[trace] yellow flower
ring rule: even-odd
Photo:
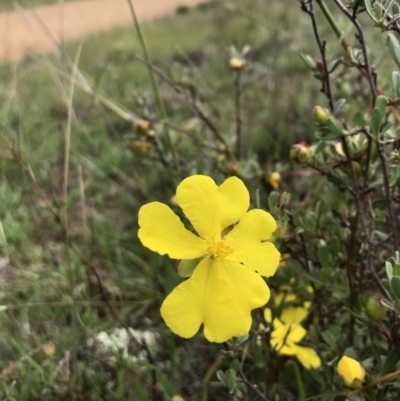
[[[231,58],[229,62],[229,65],[232,70],[242,70],[246,65],[246,60],[243,58],[237,57],[235,56]]]
[[[344,385],[348,387],[356,389],[361,387],[365,377],[365,369],[361,363],[356,360],[346,356],[343,356],[340,360],[337,367],[337,371]]]
[[[275,318],[273,321],[273,329],[270,341],[272,347],[281,355],[296,356],[300,363],[307,369],[317,368],[321,365],[321,361],[314,349],[300,345],[299,344],[307,334],[306,330],[299,323],[308,315],[308,309],[301,307],[289,307],[284,309],[279,319]],[[270,322],[272,319],[270,310],[266,309],[264,312],[264,319]]]
[[[274,190],[278,190],[280,186],[280,183],[282,178],[279,172],[273,172],[267,177],[267,181]]]
[[[280,287],[280,291],[277,292],[274,298],[274,306],[302,306],[303,308],[310,309],[311,305],[311,301],[300,301],[298,295],[293,292],[293,288],[289,285],[285,285]],[[309,285],[305,289],[311,296],[313,293],[313,288]],[[296,281],[293,277],[290,282],[292,284]]]
[[[211,342],[223,342],[233,337],[247,334],[251,326],[251,310],[265,305],[270,296],[270,291],[262,276],[268,277],[274,274],[279,263],[280,255],[273,244],[267,241],[276,227],[276,222],[270,214],[260,209],[248,210],[250,203],[249,194],[243,182],[237,177],[228,178],[220,187],[208,176],[194,175],[182,181],[176,190],[176,200],[198,235],[186,229],[178,217],[167,205],[157,202],[153,202],[143,206],[139,212],[139,237],[143,245],[160,254],[176,259],[191,259],[202,258],[190,278],[180,284],[167,296],[161,307],[161,314],[168,327],[179,336],[189,338],[195,335],[203,323],[205,337]],[[237,223],[227,234],[227,228]]]

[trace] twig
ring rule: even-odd
[[[242,153],[242,129],[241,106],[241,72],[240,70],[235,73],[235,109],[236,131],[236,158],[240,161]]]
[[[397,370],[397,371],[390,373],[375,380],[360,388],[350,392],[346,394],[346,397],[350,398],[368,389],[376,386],[387,381],[389,381],[400,376],[400,370]]]
[[[198,101],[192,97],[187,97],[190,102],[190,106],[200,119],[207,127],[212,132],[215,137],[224,147],[224,151],[229,159],[233,160],[234,158],[230,149],[224,137],[218,129],[216,125],[207,117],[201,108]],[[153,64],[148,62],[139,55],[134,56],[139,60],[145,64],[150,68],[165,82],[174,89],[176,93],[182,94],[182,88],[180,87],[162,71],[157,67]]]
[[[347,18],[352,22],[355,27],[357,31],[357,37],[360,43],[361,49],[363,54],[364,64],[362,67],[365,71],[367,80],[368,80],[372,97],[372,107],[374,107],[377,96],[377,89],[375,84],[371,66],[369,60],[366,45],[362,28],[359,22],[356,17],[351,14],[340,0],[333,0],[338,7]],[[326,8],[326,7],[322,0],[317,0],[317,2],[321,8]],[[347,43],[347,45],[346,51],[350,46]]]
[[[393,210],[392,197],[390,191],[390,187],[389,180],[384,152],[383,145],[378,141],[377,146],[378,156],[380,160],[381,164],[384,183],[384,188],[386,199],[388,203],[388,216],[389,224],[391,224],[393,233],[393,237],[394,249],[397,250],[399,249],[399,244],[397,228],[397,217]]]
[[[239,371],[239,374],[242,381],[247,387],[253,391],[264,401],[269,401],[269,399],[259,390],[257,386],[252,383],[246,378],[245,374],[241,371]]]
[[[323,65],[324,70],[322,76],[322,87],[321,91],[327,96],[329,104],[330,109],[333,110],[334,105],[330,82],[330,77],[327,65],[326,54],[326,41],[321,41],[315,16],[314,9],[313,1],[310,1],[308,10],[306,6],[303,2],[300,8],[309,15],[311,19],[314,35],[317,42],[321,57]]]
[[[208,369],[205,375],[203,380],[202,387],[201,401],[207,401],[208,399],[208,386],[211,379],[221,363],[225,360],[225,355],[219,355],[215,361],[213,363]]]
[[[163,99],[162,98],[160,90],[154,71],[150,68],[148,68],[151,83],[156,100],[160,115],[165,122],[168,118]],[[141,28],[136,15],[134,7],[131,0],[127,0],[133,20],[136,32],[138,36],[139,40],[145,60],[151,65],[151,60],[150,55],[148,51],[147,46],[142,33]],[[178,155],[172,141],[168,126],[169,125],[164,124],[164,132],[166,140],[166,146],[171,153],[173,160],[175,168],[178,174],[181,175],[181,170]]]

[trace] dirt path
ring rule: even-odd
[[[57,5],[44,6],[36,8],[36,14],[58,42],[76,40],[82,38],[86,35],[125,25],[131,24],[132,20],[127,0],[88,0],[69,2],[63,5]],[[47,31],[47,34],[33,11],[20,10],[19,12],[5,13],[0,13],[0,60],[18,60],[26,54],[33,53],[48,52],[55,48],[55,44]],[[179,5],[193,6],[201,2],[200,0],[133,0],[134,7],[139,21],[144,21],[157,18],[174,12]]]

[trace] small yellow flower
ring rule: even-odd
[[[306,369],[316,369],[321,365],[321,361],[314,349],[300,345],[299,344],[307,334],[306,330],[299,323],[308,315],[308,309],[300,307],[289,307],[284,309],[280,317],[273,320],[273,329],[270,341],[272,347],[281,355],[295,356]],[[271,311],[267,308],[264,312],[264,317],[267,321],[271,321]]]
[[[181,283],[167,296],[161,307],[161,314],[168,327],[179,336],[189,338],[195,335],[203,323],[205,337],[211,342],[223,342],[233,337],[247,334],[251,326],[251,310],[265,305],[270,296],[270,291],[262,276],[268,277],[274,274],[279,264],[280,254],[272,243],[267,241],[276,227],[276,222],[270,214],[260,209],[248,210],[250,203],[249,194],[243,182],[238,177],[231,177],[218,187],[209,176],[194,175],[182,181],[176,190],[176,200],[198,235],[186,229],[178,217],[167,205],[157,202],[153,202],[143,206],[139,212],[139,237],[143,245],[162,255],[167,254],[170,258],[187,260],[200,258],[200,262],[195,268],[191,277]]]
[[[356,389],[361,387],[365,377],[365,369],[361,363],[356,360],[346,356],[343,356],[340,360],[337,367],[337,371],[344,385],[351,388]]]
[[[179,395],[175,395],[173,396],[171,401],[185,401],[184,398]]]
[[[230,68],[237,71],[243,69],[246,65],[246,60],[243,58],[235,56],[234,56],[230,58],[229,64]]]
[[[278,172],[273,172],[267,177],[267,181],[274,190],[275,190],[279,189],[281,180],[282,178],[280,173]]]

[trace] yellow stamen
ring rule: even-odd
[[[232,253],[233,251],[231,247],[227,245],[223,239],[221,240],[217,240],[214,238],[208,238],[206,239],[207,247],[207,254],[210,258],[218,260],[222,260]]]

